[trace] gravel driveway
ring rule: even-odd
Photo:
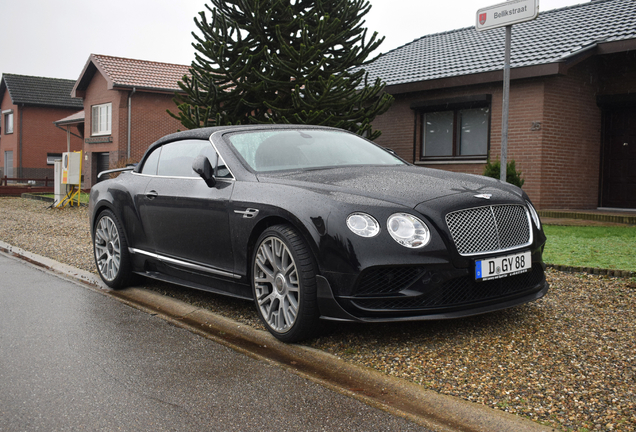
[[[636,431],[636,346],[634,339],[636,324],[636,280],[548,270],[548,279],[551,289],[544,299],[508,310],[470,318],[445,321],[366,325],[356,324],[340,324],[321,337],[307,344],[336,355],[349,362],[361,364],[416,383],[436,391],[530,418],[543,424],[574,431],[599,430]],[[0,198],[0,240],[30,251],[94,273],[87,208],[47,209],[49,203],[17,198]],[[252,303],[144,280],[147,287],[212,310],[231,318],[262,329]]]

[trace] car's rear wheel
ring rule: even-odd
[[[292,227],[285,225],[276,225],[265,230],[257,241],[252,261],[252,283],[254,298],[259,315],[269,331],[278,339],[285,342],[296,342],[313,336],[318,326],[319,314],[316,297],[316,269],[312,254],[302,237]]]
[[[123,229],[117,218],[111,210],[104,210],[99,216],[97,221],[94,226],[93,240],[95,261],[101,278],[109,287],[117,289],[125,287],[129,283],[131,276],[131,270],[130,257],[126,240],[123,234]]]

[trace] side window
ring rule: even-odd
[[[157,169],[157,175],[161,176],[176,177],[190,177],[194,178],[199,177],[192,169],[192,163],[195,157],[200,154],[203,149],[208,147],[213,149],[211,144],[207,141],[201,140],[182,140],[163,145]]]
[[[145,161],[140,174],[151,175],[157,175],[157,167],[159,159],[160,154],[162,149],[163,148],[159,147],[152,152]]]

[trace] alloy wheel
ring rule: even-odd
[[[96,261],[99,271],[103,278],[109,281],[113,281],[119,273],[121,262],[121,249],[120,234],[114,221],[108,216],[103,216],[99,221],[95,230],[95,237],[94,244]]]
[[[275,332],[282,333],[289,331],[296,321],[298,316],[300,299],[300,283],[296,264],[290,251],[281,239],[273,236],[264,239],[259,245],[254,262],[254,283],[257,305],[266,324]]]

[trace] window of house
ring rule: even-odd
[[[422,158],[439,157],[467,157],[486,156],[488,151],[490,108],[486,107],[479,108],[459,109],[447,111],[427,112],[422,114]]]
[[[3,112],[4,116],[4,130],[5,135],[8,134],[12,134],[14,131],[14,116],[13,111],[9,110]]]
[[[419,114],[420,131],[419,136],[419,159],[423,161],[431,161],[482,160],[487,157],[489,146],[490,124],[490,94],[445,100],[427,101],[411,105]]]
[[[101,135],[107,135],[111,134],[112,116],[112,106],[111,102],[106,104],[96,105],[92,106],[92,136]]]

